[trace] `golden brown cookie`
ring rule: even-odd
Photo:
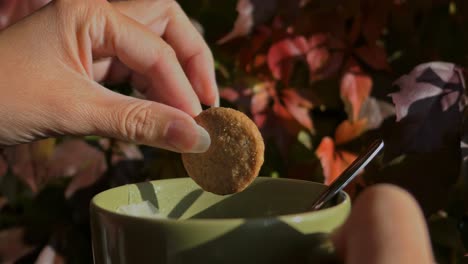
[[[183,163],[190,177],[201,187],[206,191],[221,195],[232,194],[243,190],[257,177],[264,160],[264,150],[265,148],[262,136],[257,127],[245,114],[236,110],[228,108],[216,107],[204,111],[199,115],[195,119],[198,124],[206,129],[211,138],[211,144],[208,150],[204,153],[188,153],[182,154]]]

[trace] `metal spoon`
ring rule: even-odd
[[[321,207],[329,201],[347,185],[351,182],[354,178],[380,151],[384,146],[383,140],[379,139],[372,143],[352,164],[344,170],[344,172],[325,190],[324,190],[314,202],[312,206],[312,211],[320,209]]]

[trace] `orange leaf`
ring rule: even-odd
[[[366,101],[370,94],[372,86],[372,79],[367,75],[360,72],[360,70],[356,70],[352,69],[354,71],[348,71],[343,77],[341,81],[340,91],[341,97],[345,104],[349,119],[353,121],[358,119],[361,108],[364,102]]]
[[[366,119],[361,119],[356,121],[352,122],[348,120],[343,121],[337,128],[335,132],[335,140],[336,144],[342,144],[350,141],[356,138],[362,134],[366,129],[367,121]]]
[[[330,185],[357,157],[357,156],[351,153],[344,151],[336,151],[335,144],[330,137],[324,137],[316,150],[316,154],[320,161],[323,169],[323,173],[325,178],[325,184]]]

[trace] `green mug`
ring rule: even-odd
[[[95,196],[91,203],[91,216],[92,238],[94,262],[98,264],[117,263],[141,264],[150,263],[234,263],[238,264],[257,263],[330,263],[334,261],[334,249],[328,237],[329,233],[341,225],[350,213],[350,200],[347,194],[342,191],[326,208],[316,211],[308,211],[312,202],[326,186],[318,183],[289,179],[258,177],[248,188],[237,194],[222,196],[203,191],[191,178],[168,179],[122,186],[107,190]],[[153,215],[136,215],[119,211],[118,209],[133,204],[144,202],[159,210]]]

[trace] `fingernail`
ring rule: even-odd
[[[215,101],[213,106],[215,107],[219,107],[220,105],[220,98],[218,85],[216,79],[216,78],[214,73],[211,79],[211,82],[213,86],[211,86],[215,88],[216,94]]]
[[[194,122],[192,123],[188,121],[182,120],[176,120],[170,122],[167,127],[165,136],[168,144],[172,147],[183,153],[202,153],[208,150],[211,143],[210,137],[207,131],[202,127],[198,125]]]
[[[217,107],[221,106],[220,105],[220,98],[219,93],[217,93],[214,105],[212,106]]]
[[[192,149],[192,152],[195,153],[202,153],[207,151],[210,146],[211,142],[211,139],[209,133],[202,127],[198,125],[196,125],[197,131],[197,135],[196,135],[198,138],[197,142]]]

